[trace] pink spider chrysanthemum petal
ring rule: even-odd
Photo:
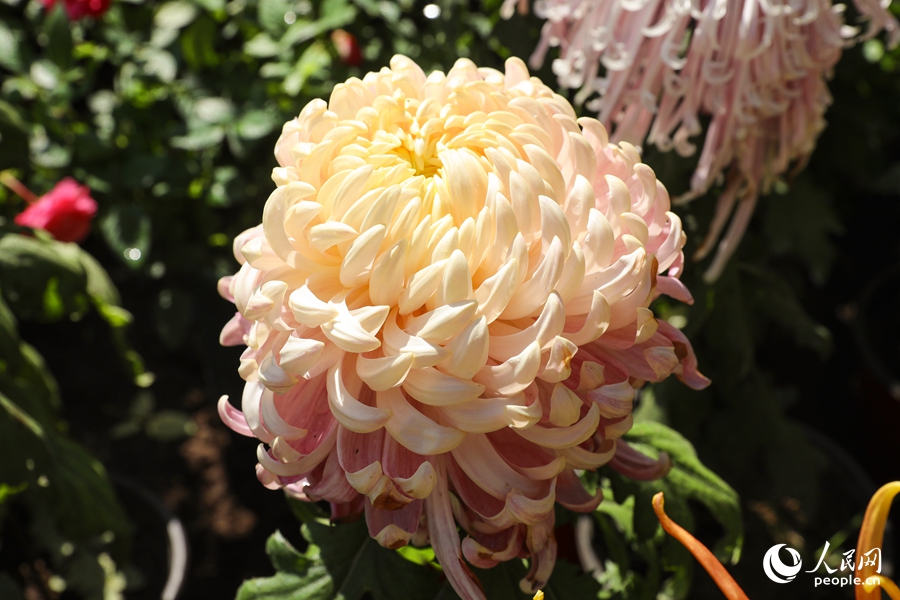
[[[698,151],[692,140],[702,133],[701,120],[710,120],[688,191],[678,198],[682,203],[702,195],[716,185],[724,185],[710,229],[694,258],[701,259],[718,247],[705,276],[708,281],[717,279],[747,228],[759,194],[768,192],[773,184],[807,161],[825,124],[824,113],[832,101],[826,83],[844,48],[885,30],[892,46],[900,39],[900,27],[884,1],[855,0],[854,6],[866,25],[863,30],[846,25],[842,6],[829,0],[773,1],[749,0],[703,0],[692,2],[676,0],[537,0],[534,4],[535,13],[545,20],[541,39],[530,60],[533,67],[541,66],[550,47],[559,47],[560,53],[552,66],[561,86],[580,90],[575,99],[586,104],[611,131],[613,141],[652,146],[689,157]],[[508,18],[517,4],[521,10],[522,0],[505,0],[501,13]]]

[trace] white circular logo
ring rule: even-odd
[[[800,571],[802,565],[802,561],[799,552],[792,548],[788,547],[784,544],[779,544],[770,548],[765,555],[763,561],[763,565],[766,576],[774,582],[782,584],[792,581]],[[792,559],[794,565],[787,565],[782,562],[779,556],[779,552],[781,548],[786,548]]]

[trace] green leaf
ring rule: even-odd
[[[207,16],[203,16],[186,29],[181,37],[181,45],[184,58],[190,68],[196,70],[216,66],[219,62],[219,56],[215,47],[215,42],[219,34],[218,28],[215,22]]]
[[[53,320],[65,315],[84,313],[89,305],[86,294],[87,276],[79,259],[80,250],[77,245],[13,234],[0,237],[0,279],[3,283],[2,293],[13,312],[22,318]]]
[[[328,515],[315,503],[298,500],[286,494],[286,498],[294,516],[302,523],[313,520],[322,519],[327,519]]]
[[[144,71],[148,74],[154,75],[161,81],[165,83],[171,83],[176,78],[178,67],[176,59],[170,52],[161,49],[148,47],[141,56],[144,61]]]
[[[147,420],[145,427],[145,433],[150,438],[162,442],[173,442],[185,439],[197,432],[197,424],[189,413],[178,410],[170,409],[161,411],[150,416]]]
[[[743,526],[738,495],[728,484],[701,463],[689,441],[676,431],[660,423],[646,421],[635,424],[624,438],[638,450],[655,459],[660,452],[667,452],[674,466],[662,482],[672,490],[666,498],[667,507],[676,521],[680,518],[684,521],[684,516],[671,511],[672,507],[689,499],[697,500],[705,506],[724,529],[724,536],[716,545],[715,552],[721,559],[734,563],[739,560],[743,538]],[[640,512],[646,520],[652,519],[656,528],[650,500],[656,487],[653,482],[641,487],[635,498],[635,522],[637,530]],[[685,513],[688,508],[682,504]]]
[[[528,569],[524,561],[513,559],[499,564],[491,569],[470,568],[484,588],[485,596],[490,600],[531,600],[532,596],[524,593],[520,587],[520,582],[527,574]],[[550,579],[543,589],[546,600],[567,600],[596,598],[601,586],[589,575],[583,573],[579,567],[563,559],[558,559]],[[440,591],[439,600],[454,600],[460,598],[448,583]]]
[[[135,269],[141,266],[146,260],[149,252],[151,236],[151,223],[149,217],[140,206],[119,204],[113,206],[100,222],[100,229],[109,245],[126,264]]]
[[[208,11],[212,13],[225,9],[226,5],[226,0],[196,0],[198,4],[199,4]]]
[[[291,6],[288,0],[259,0],[257,11],[259,22],[262,27],[269,32],[274,34],[278,34],[284,31],[287,26],[284,18],[286,13],[290,10]]]
[[[178,136],[171,138],[170,143],[173,147],[191,151],[203,150],[220,144],[224,136],[224,129],[220,126],[209,126],[193,130],[185,136]]]
[[[68,17],[65,13],[62,6],[57,6],[50,10],[44,25],[44,30],[48,40],[45,52],[47,57],[62,69],[68,68],[71,62],[73,46],[72,36]]]
[[[9,417],[23,425],[36,437],[43,439],[46,437],[44,429],[38,422],[22,409],[14,402],[0,392],[0,405],[6,412]]]
[[[331,64],[331,57],[323,45],[319,43],[314,43],[304,51],[291,73],[288,75],[283,84],[285,91],[290,95],[295,96],[299,94],[310,77],[315,74],[319,74]]]
[[[375,600],[391,600],[398,597],[407,600],[432,600],[440,587],[435,570],[405,560],[395,552],[381,547],[369,535],[364,521],[351,524],[332,526],[309,520],[303,527],[304,536],[311,544],[308,550],[302,554],[295,549],[277,532],[271,536],[267,545],[267,552],[279,573],[272,577],[250,580],[244,583],[238,591],[237,600],[360,600],[368,591]]]
[[[264,110],[252,110],[244,114],[239,120],[236,126],[238,135],[243,138],[250,140],[262,138],[274,130],[279,125],[281,120],[279,116],[272,111]]]
[[[264,32],[260,32],[246,43],[243,48],[245,53],[251,56],[259,58],[266,58],[278,55],[282,48],[272,39],[270,35]]]
[[[0,122],[5,122],[23,132],[29,131],[30,127],[18,108],[0,99]],[[2,55],[2,49],[0,49],[0,55]]]
[[[14,72],[21,72],[22,68],[22,61],[19,50],[19,37],[15,31],[7,25],[4,21],[0,21],[0,66],[4,67]]]
[[[178,0],[162,5],[154,17],[154,25],[159,28],[163,29],[172,30],[180,29],[191,23],[197,15],[197,9],[195,4],[184,0]]]
[[[86,288],[87,292],[95,302],[101,302],[106,305],[117,307],[121,302],[120,296],[118,291],[105,269],[88,253],[82,250],[77,255],[79,262],[87,277]]]
[[[353,524],[332,526],[310,521],[304,525],[305,537],[319,548],[321,560],[334,583],[334,597],[341,597],[345,600],[358,600],[367,591],[377,600],[388,600],[399,597],[411,600],[433,598],[438,588],[437,578],[431,569],[414,565],[392,551],[382,547],[368,535],[364,520]]]
[[[312,22],[298,20],[287,29],[279,43],[284,48],[290,48],[317,37],[324,33],[347,25],[353,22],[358,12],[356,8],[345,2],[327,2],[323,8],[323,15],[317,20]]]
[[[322,4],[321,13],[318,22],[328,30],[343,27],[353,22],[357,14],[357,9],[347,0],[332,0]]]
[[[208,97],[198,99],[193,106],[193,112],[195,116],[205,123],[215,124],[219,124],[233,119],[234,107],[230,101],[224,98],[218,97]]]

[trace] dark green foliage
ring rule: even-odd
[[[328,600],[339,598],[346,600],[357,600],[368,592],[376,600],[389,600],[393,598],[407,598],[411,600],[429,600],[436,595],[440,585],[433,568],[412,564],[393,551],[383,548],[369,536],[364,522],[337,526],[331,526],[312,520],[303,525],[303,536],[310,544],[305,553],[297,552],[278,531],[269,538],[266,550],[277,572],[273,577],[248,581],[238,591],[237,600],[285,599],[306,600]]]

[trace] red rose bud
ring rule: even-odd
[[[342,62],[347,65],[352,66],[359,66],[362,61],[361,51],[356,36],[342,29],[337,29],[332,32],[331,37],[333,43]]]
[[[110,7],[111,0],[63,0],[65,10],[70,20],[77,20],[85,16],[89,16],[98,18],[104,14]],[[58,0],[42,0],[44,6],[48,9],[52,8]]]
[[[40,198],[15,217],[14,222],[20,225],[45,230],[58,240],[65,242],[78,242],[84,239],[89,232],[91,221],[97,212],[97,204],[90,194],[89,187],[80,185],[73,178],[66,178],[61,181],[49,192]]]

